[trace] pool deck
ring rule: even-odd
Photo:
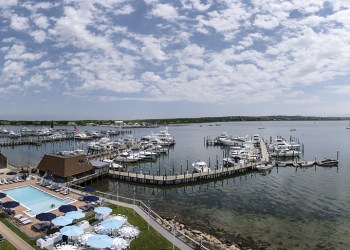
[[[36,185],[36,180],[31,179],[23,182],[19,182],[10,184],[6,184],[0,185],[0,192],[3,190],[13,188],[31,185],[43,191],[64,199],[65,198],[72,198],[77,200],[71,204],[79,208],[81,206],[86,205],[86,203],[81,201],[78,201],[79,196],[76,194],[71,193],[67,195],[64,195],[41,186],[37,184]],[[20,229],[25,231],[27,235],[34,238],[42,236],[41,235],[41,233],[36,232],[31,229],[31,226],[37,223],[41,223],[41,221],[40,221],[34,217],[31,217],[25,213],[23,212],[27,210],[27,208],[21,205],[13,209],[15,211],[15,215],[22,214],[26,217],[33,221],[30,224],[24,225],[22,223],[11,216],[13,220]],[[56,214],[58,216],[62,216],[65,214],[60,212],[59,213],[58,206],[57,208],[49,212]],[[5,197],[1,199],[4,202],[13,200],[9,197]],[[3,175],[1,176],[0,177],[1,179],[5,178],[9,178],[9,176],[5,176]]]

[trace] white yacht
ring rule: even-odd
[[[88,136],[86,133],[82,132],[78,132],[80,133],[74,134],[74,138],[80,140],[86,140],[91,139],[91,136]]]
[[[19,138],[20,137],[20,133],[17,133],[12,130],[10,130],[9,135],[10,138]]]
[[[113,148],[114,142],[109,139],[111,138],[106,137],[102,137],[99,141],[95,142],[91,142],[88,144],[88,148],[90,149],[97,150],[109,150]]]
[[[202,173],[206,173],[212,170],[208,167],[207,163],[199,161],[200,162],[196,162],[192,164],[193,168],[194,168],[194,172]]]
[[[169,134],[168,129],[166,126],[165,130],[161,131],[160,131],[157,133],[153,135],[162,142],[163,142],[163,145],[171,145],[175,144],[175,141],[173,137]]]

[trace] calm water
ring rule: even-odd
[[[256,133],[266,139],[279,135],[287,138],[291,136],[299,139],[305,146],[303,158],[307,160],[320,159],[327,157],[336,157],[336,152],[339,151],[339,168],[318,168],[297,169],[290,167],[274,169],[268,174],[264,175],[257,173],[197,185],[166,188],[137,186],[137,198],[145,201],[150,200],[152,208],[163,216],[170,217],[176,215],[178,219],[186,224],[228,240],[253,240],[257,246],[264,246],[271,249],[350,249],[350,146],[350,131],[345,129],[348,123],[342,122],[266,122],[261,125],[266,129],[258,130],[260,124],[256,122],[236,123],[223,123],[219,126],[203,124],[201,128],[198,124],[186,126],[170,127],[169,131],[175,138],[177,143],[165,157],[161,157],[157,162],[129,165],[129,171],[150,171],[154,174],[160,168],[161,173],[172,171],[180,172],[182,163],[184,172],[188,159],[189,164],[200,159],[215,165],[216,157],[220,163],[223,157],[223,150],[218,147],[204,147],[203,138],[207,136],[215,137],[225,130],[230,135],[246,136]],[[25,147],[10,149],[2,149],[3,153],[9,156],[11,161],[23,162],[39,160],[44,152],[53,152],[73,147],[72,143],[62,143],[60,144],[49,144],[42,148]],[[94,185],[103,191],[115,192],[116,182],[111,180]],[[134,185],[120,182],[119,194],[131,197]],[[133,136],[138,138],[158,129],[136,129]],[[291,126],[297,129],[293,132],[288,131]]]

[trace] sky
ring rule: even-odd
[[[152,0],[79,0],[45,1],[6,0],[0,2],[0,119],[36,120],[85,119],[114,119],[119,120],[157,118],[251,115],[289,115],[350,116],[350,1],[294,0],[172,0],[168,1]]]

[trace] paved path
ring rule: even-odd
[[[4,224],[1,221],[0,224],[0,232],[3,236],[5,238],[15,247],[18,249],[23,250],[33,250],[35,249],[31,246],[16,234]]]

